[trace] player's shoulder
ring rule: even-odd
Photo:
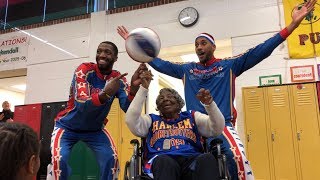
[[[85,63],[81,63],[77,68],[76,71],[80,71],[80,70],[85,74],[88,72],[96,69],[96,64],[91,62],[83,62]]]
[[[117,70],[112,70],[111,75],[110,73],[110,78],[114,78],[122,74],[121,73],[121,72]]]

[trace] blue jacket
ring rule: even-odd
[[[57,128],[59,127],[74,131],[85,132],[89,132],[98,131],[102,129],[104,121],[110,110],[114,98],[118,97],[121,109],[126,112],[130,104],[132,97],[128,97],[129,87],[125,78],[122,79],[120,87],[116,94],[109,99],[105,104],[101,104],[98,96],[99,92],[102,91],[105,85],[110,79],[118,76],[121,73],[115,70],[114,70],[108,75],[102,75],[99,70],[96,64],[92,63],[82,63],[75,71],[71,84],[68,104],[66,109],[60,112],[55,119]]]
[[[214,100],[220,109],[226,120],[226,124],[232,125],[228,122],[235,121],[236,117],[236,112],[233,105],[235,94],[235,78],[241,75],[242,73],[251,68],[269,56],[276,47],[284,41],[287,35],[284,35],[280,32],[266,41],[240,55],[234,57],[223,59],[224,60],[214,58],[205,64],[202,64],[194,62],[177,64],[157,58],[156,58],[148,64],[154,68],[154,69],[160,72],[173,77],[178,78],[183,80],[185,93],[186,104],[187,110],[196,110],[202,113],[206,113],[204,107],[196,97],[197,92],[202,88],[210,90]]]

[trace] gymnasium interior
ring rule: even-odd
[[[0,102],[9,101],[14,115],[14,121],[27,124],[35,130],[42,141],[42,148],[40,153],[41,165],[36,180],[46,180],[47,166],[51,162],[50,151],[51,133],[57,113],[65,108],[69,93],[70,84],[75,68],[83,62],[95,62],[96,50],[99,43],[106,40],[114,42],[119,48],[118,58],[113,68],[127,73],[128,83],[139,63],[131,59],[126,51],[125,42],[117,33],[117,27],[123,25],[129,30],[141,27],[151,28],[159,35],[161,42],[160,58],[179,63],[198,61],[193,42],[199,33],[207,32],[213,35],[216,45],[215,57],[223,59],[241,54],[263,42],[287,26],[290,20],[293,5],[305,2],[301,0],[287,0],[118,0],[0,0]],[[235,127],[245,147],[256,180],[303,180],[318,179],[320,175],[318,162],[320,162],[320,116],[319,112],[320,94],[320,20],[320,2],[316,2],[313,19],[303,21],[299,28],[294,31],[287,40],[277,47],[269,57],[236,78],[234,89],[235,95],[234,105],[237,110],[237,122]],[[129,141],[136,138],[129,130],[124,122],[125,114],[120,108],[118,101],[114,101],[108,117],[107,127],[113,138],[117,148],[120,164],[120,179],[122,179],[125,162],[131,158],[133,148]],[[91,150],[84,143],[80,142],[74,146],[69,161],[72,171],[71,180],[87,180],[99,179],[99,168]],[[168,87],[175,89],[184,97],[184,86],[182,81],[157,72],[149,66],[154,76],[149,89],[149,95],[144,107],[144,113],[157,113],[155,103],[159,90]],[[185,26],[179,20],[179,15],[185,7],[195,8],[199,16],[193,25]]]

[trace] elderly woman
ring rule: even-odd
[[[212,154],[203,154],[203,149],[200,141],[202,136],[209,137],[220,135],[224,129],[225,121],[223,116],[213,99],[209,91],[204,89],[200,89],[197,97],[201,102],[207,111],[208,115],[195,111],[190,111],[180,112],[185,103],[179,94],[173,89],[167,88],[161,89],[156,101],[157,109],[161,115],[151,114],[141,115],[142,107],[147,97],[149,85],[152,79],[152,75],[150,71],[146,71],[142,76],[142,83],[126,114],[126,122],[131,132],[137,136],[142,137],[146,137],[146,157],[148,161],[145,165],[144,169],[147,174],[156,180],[196,180],[194,179],[208,180],[219,179],[218,174],[217,162]]]

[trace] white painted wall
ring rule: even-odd
[[[283,19],[282,4],[278,9],[277,0],[189,0],[150,8],[109,15],[105,15],[105,12],[94,13],[90,19],[76,21],[28,30],[28,32],[42,39],[40,40],[33,38],[30,40],[29,55],[29,60],[27,63],[28,72],[26,98],[25,103],[49,102],[67,100],[69,87],[73,71],[81,62],[90,61],[95,61],[95,54],[98,44],[102,41],[107,40],[115,42],[119,47],[119,59],[115,65],[115,69],[129,73],[128,77],[129,81],[138,64],[130,59],[125,51],[124,42],[117,34],[116,29],[117,25],[124,25],[131,29],[138,27],[149,27],[155,30],[159,34],[162,43],[162,47],[167,47],[193,43],[196,35],[202,32],[209,32],[217,39],[225,39],[232,38],[233,54],[236,55],[262,42],[284,27]],[[291,61],[283,59],[288,57],[286,44],[283,45],[276,49],[272,56],[239,77],[236,82],[236,99],[238,112],[238,127],[240,135],[244,140],[244,131],[241,94],[241,87],[259,85],[258,77],[263,75],[278,74],[282,74],[283,82],[285,83],[290,81],[288,66],[306,64],[316,64],[316,59]],[[200,16],[199,22],[194,26],[189,28],[185,28],[180,25],[177,18],[180,10],[188,6],[193,6],[198,9]],[[52,46],[46,45],[42,42],[48,42],[67,51],[68,53],[63,52]],[[151,97],[155,98],[156,91],[152,91]],[[151,103],[156,102],[151,99]],[[149,109],[153,108],[151,105]]]
[[[17,105],[22,105],[24,104],[24,100],[25,98],[23,93],[21,93],[10,91],[4,89],[0,89],[0,111],[2,111],[2,104],[4,101],[8,101],[10,104],[10,108],[13,112],[14,111],[14,107]]]

